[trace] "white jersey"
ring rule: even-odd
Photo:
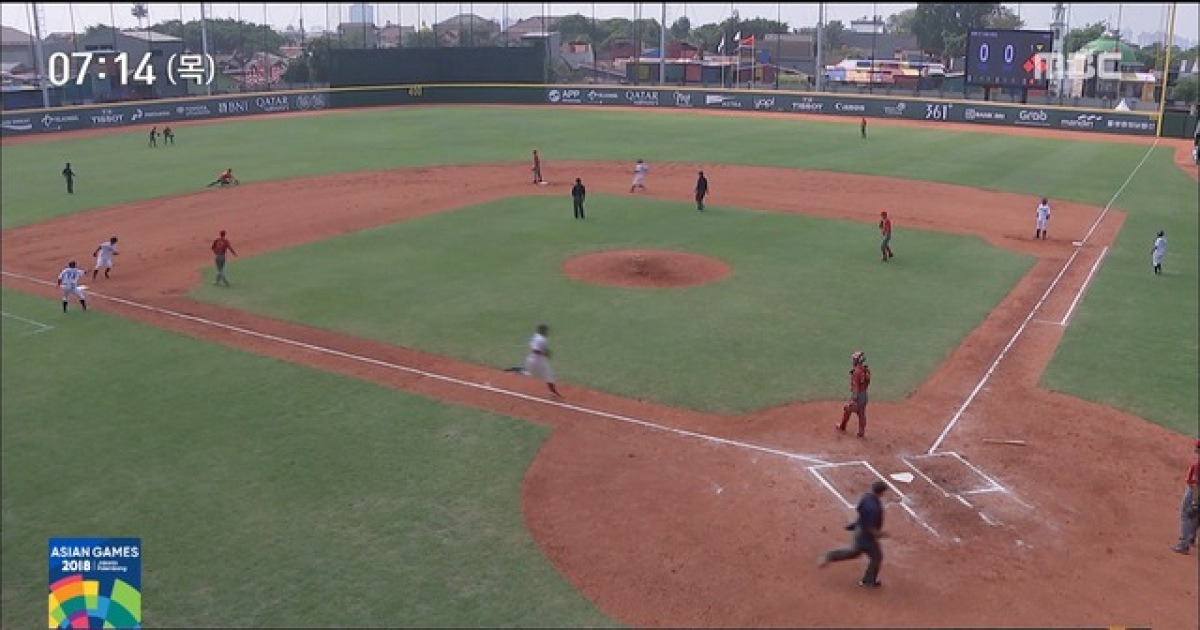
[[[110,259],[115,252],[116,254],[116,245],[109,241],[105,241],[98,246],[97,257],[100,259]]]
[[[1156,238],[1153,248],[1152,255],[1155,261],[1161,261],[1167,250],[1167,239],[1161,236]]]
[[[1039,204],[1036,210],[1036,217],[1038,221],[1047,221],[1050,217],[1050,206],[1044,203],[1043,204]]]
[[[58,280],[64,288],[75,288],[77,285],[81,277],[85,274],[84,270],[78,268],[66,267],[59,273]]]
[[[645,163],[640,163],[635,166],[635,175],[639,178],[644,178],[649,169],[648,165]]]
[[[531,338],[528,345],[530,355],[539,356],[545,356],[548,349],[548,339],[543,335],[539,333],[535,333]]]

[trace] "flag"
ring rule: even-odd
[[[740,41],[740,46],[746,46],[753,47],[755,44],[755,37],[752,35],[744,40]]]
[[[723,33],[721,40],[716,48],[716,52],[720,54],[724,53],[726,41]]]
[[[741,34],[740,30],[735,34],[734,39],[734,41],[740,43],[741,39]]]

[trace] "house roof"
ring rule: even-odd
[[[544,21],[542,16],[523,19],[510,26],[507,31],[516,33],[549,31],[555,29],[560,22],[568,16],[545,16]]]
[[[148,30],[124,30],[120,33],[131,38],[151,42],[182,42],[182,39],[169,35]]]
[[[869,53],[874,49],[876,58],[891,58],[895,50],[921,50],[915,36],[901,35],[890,33],[856,33],[847,31],[840,34],[841,42],[846,47],[858,48]]]
[[[464,30],[468,30],[472,28],[486,30],[492,30],[499,31],[500,25],[495,21],[472,14],[460,14],[437,23],[436,25],[439,30],[451,29]]]
[[[0,26],[0,45],[28,45],[32,43],[33,39],[29,34],[14,28],[6,26]]]

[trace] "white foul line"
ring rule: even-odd
[[[91,296],[96,296],[129,306],[266,340],[307,350],[409,373],[432,379],[555,407],[566,409],[717,444],[732,446],[814,464],[829,464],[824,460],[811,456],[798,454],[753,444],[662,425],[622,415],[530,395],[380,360],[236,326],[92,291]],[[44,285],[54,285],[47,281],[3,270],[4,275]]]
[[[1105,246],[1086,277],[1084,282],[1077,293],[1066,313],[1059,324],[1066,327],[1071,315],[1085,292],[1098,268],[1103,260],[1109,247]]]
[[[1039,309],[1076,258],[1081,248],[1077,247],[1044,293],[1031,310],[992,363],[978,383],[952,417],[926,453],[934,454],[982,389],[990,379],[995,370],[1021,335]],[[1158,144],[1157,138],[1144,156],[1102,210],[1091,226],[1081,242],[1086,244],[1115,201],[1132,180]]]
[[[25,318],[5,311],[0,311],[0,315],[14,319],[36,327],[39,329],[24,334],[27,336],[37,334],[53,329],[54,326],[30,319]]]

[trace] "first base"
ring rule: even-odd
[[[81,290],[86,290],[89,288],[88,285],[77,285],[77,289],[78,288]]]
[[[1073,241],[1073,246],[1078,247],[1079,247],[1083,246],[1083,242],[1081,241]]]

